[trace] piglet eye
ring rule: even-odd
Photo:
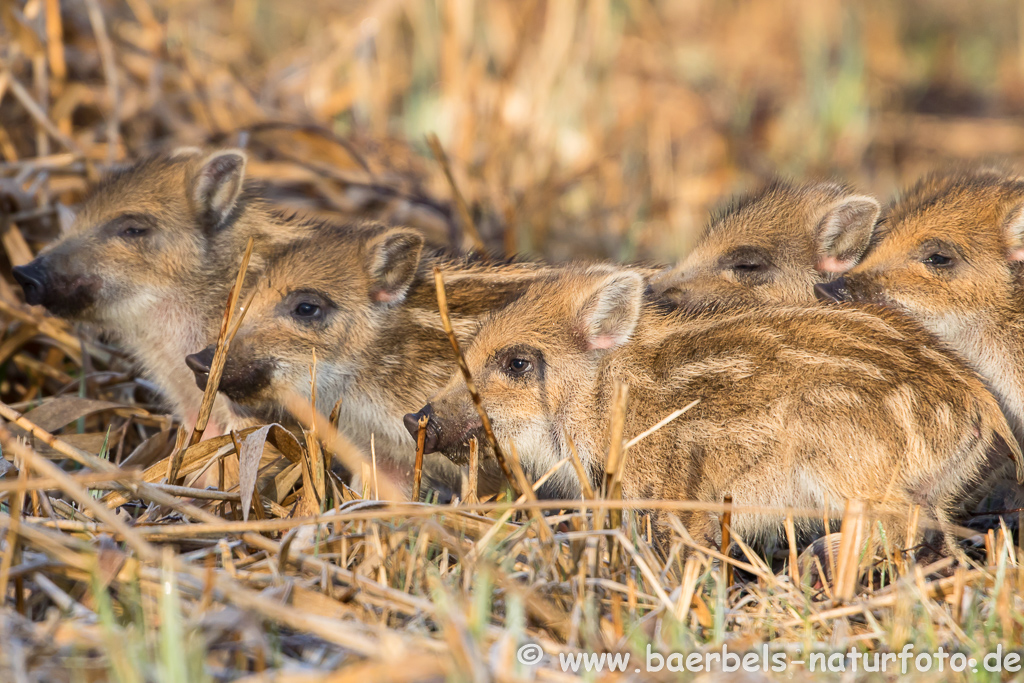
[[[319,317],[322,312],[321,306],[308,302],[301,302],[294,308],[294,313],[296,317],[306,319],[311,319]]]
[[[935,253],[922,260],[924,264],[939,268],[949,266],[952,262],[952,258],[939,253]]]
[[[532,363],[528,360],[523,358],[513,357],[507,362],[507,369],[509,373],[516,375],[521,375],[529,372],[532,368]]]
[[[734,270],[742,272],[757,272],[763,268],[763,264],[750,261],[752,262],[738,262],[733,265]]]
[[[139,237],[145,235],[148,231],[147,229],[134,224],[126,227],[120,232],[122,236],[131,238],[134,237]]]

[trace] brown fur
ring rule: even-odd
[[[284,394],[291,391],[310,397],[310,368],[315,350],[318,408],[326,414],[341,399],[340,425],[351,439],[368,450],[372,433],[377,453],[406,471],[411,467],[416,446],[403,425],[402,415],[420,407],[455,371],[454,356],[439,315],[432,270],[435,264],[443,269],[452,325],[465,345],[482,315],[506,304],[545,268],[531,263],[481,264],[432,254],[421,257],[422,240],[417,233],[402,228],[374,230],[336,230],[290,244],[274,256],[232,346],[220,387],[244,412],[266,418],[279,416]],[[428,470],[436,487],[458,490],[460,471],[443,458],[434,456]],[[316,320],[295,315],[301,305],[316,306],[322,313]],[[500,480],[491,477],[490,488],[495,489]]]
[[[948,552],[959,552],[948,532],[951,512],[960,496],[978,482],[1002,438],[1013,441],[998,406],[968,367],[932,349],[931,337],[905,318],[882,310],[876,312],[815,306],[738,308],[731,311],[665,313],[641,295],[645,286],[638,275],[580,270],[535,284],[521,298],[485,321],[465,356],[500,442],[514,442],[525,469],[535,478],[568,454],[565,435],[570,435],[595,483],[604,472],[612,386],[617,378],[630,387],[625,436],[630,439],[696,398],[700,404],[629,450],[622,486],[626,497],[721,502],[726,494],[741,505],[815,507],[828,506],[838,515],[846,498],[867,499],[884,520],[889,539],[898,548],[905,540],[903,516],[916,503],[940,522]],[[456,375],[430,403],[438,448],[457,461],[465,458],[465,440],[480,429],[463,381]],[[732,523],[743,538],[774,537],[781,530],[782,516],[736,515]],[[683,515],[691,533],[702,543],[711,543],[718,527],[706,513]],[[545,494],[576,498],[581,490],[571,469],[563,466]],[[513,369],[525,359],[531,369],[517,376]]]
[[[837,297],[882,304],[909,314],[962,356],[985,380],[999,400],[1018,440],[1024,443],[1024,308],[1020,292],[1021,263],[1024,259],[1024,182],[1014,172],[985,167],[934,174],[924,179],[887,209],[867,257],[832,287]]]
[[[769,303],[800,303],[814,300],[813,285],[831,280],[834,270],[855,264],[866,248],[879,209],[878,202],[834,181],[797,184],[775,181],[750,196],[740,199],[712,218],[704,234],[684,261],[656,278],[652,283],[656,291],[677,302],[690,304],[735,303],[740,299]]]
[[[264,204],[251,187],[243,187],[245,154],[229,150],[208,154],[189,148],[174,154],[150,158],[106,179],[87,199],[69,231],[48,247],[19,276],[32,275],[46,280],[42,303],[60,316],[91,324],[118,338],[168,400],[174,412],[191,425],[196,419],[202,395],[184,361],[185,356],[202,348],[216,338],[230,286],[234,280],[248,237],[255,237],[255,249],[249,272],[258,273],[264,265],[263,254],[273,245],[313,231],[316,225],[283,217]],[[241,426],[219,400],[214,415],[216,425],[209,433]]]

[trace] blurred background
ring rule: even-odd
[[[1024,4],[1018,1],[890,0],[675,1],[633,0],[218,0],[2,0],[0,45],[0,169],[9,208],[30,240],[47,238],[56,204],[73,205],[102,170],[182,144],[244,144],[253,154],[251,173],[267,182],[280,204],[331,216],[374,215],[419,226],[440,242],[460,238],[467,214],[489,247],[561,260],[572,258],[648,259],[668,263],[686,252],[712,208],[728,195],[753,188],[773,175],[842,177],[884,199],[931,167],[966,158],[1017,157],[1024,148]],[[426,139],[436,133],[468,210],[460,214],[452,188]]]

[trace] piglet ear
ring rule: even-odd
[[[867,249],[875,224],[880,213],[880,205],[873,197],[860,195],[851,195],[843,198],[830,207],[819,221],[816,232],[819,257],[817,268],[820,272],[840,273],[845,272],[857,264]]]
[[[625,271],[606,276],[586,300],[581,309],[581,327],[587,350],[612,350],[626,343],[632,336],[638,324],[646,282],[642,276],[632,271]]]
[[[212,231],[222,228],[235,207],[243,186],[247,156],[240,150],[224,150],[212,154],[205,158],[196,174],[192,184],[192,198],[204,227]]]
[[[1024,202],[1010,211],[1004,222],[1004,229],[1006,238],[1008,259],[1012,261],[1024,261]]]
[[[371,299],[381,304],[396,304],[404,300],[418,269],[424,241],[422,235],[412,229],[396,228],[385,231],[368,242],[368,273],[371,282],[370,293]]]

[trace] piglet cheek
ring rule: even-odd
[[[208,421],[207,426],[203,434],[202,440],[206,440],[226,433],[222,427],[212,416]],[[190,433],[194,430],[198,419],[198,413],[193,411],[188,413],[185,417],[183,423],[184,428]]]
[[[220,424],[215,419],[211,418],[208,422],[207,427],[203,435],[203,440],[209,439],[226,433]]]

